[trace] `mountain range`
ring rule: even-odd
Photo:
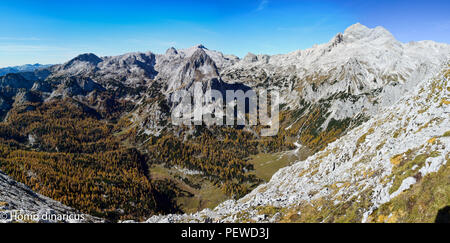
[[[3,125],[0,135],[5,152],[0,159],[0,169],[15,179],[50,197],[88,214],[113,220],[135,220],[153,222],[205,221],[226,222],[372,222],[431,221],[439,209],[449,204],[448,166],[449,88],[448,84],[450,45],[431,41],[401,43],[383,27],[370,28],[356,23],[327,42],[308,49],[280,55],[258,55],[250,53],[241,59],[233,55],[226,55],[199,45],[185,49],[170,48],[163,55],[150,52],[101,57],[91,53],[80,55],[65,63],[23,72],[6,74],[0,78],[0,115]],[[280,91],[280,132],[275,137],[263,138],[256,135],[262,126],[250,127],[173,126],[170,115],[176,105],[171,99],[174,92],[181,90],[192,92],[194,82],[201,82],[203,89]],[[63,156],[62,152],[81,159],[100,158],[108,153],[124,153],[129,163],[122,164],[91,166],[99,178],[78,182],[77,190],[70,188],[67,168],[49,169],[44,161],[18,167],[13,163],[41,156]],[[275,155],[289,159],[271,171],[268,178],[259,176],[261,168],[247,159],[258,154]],[[135,169],[126,173],[136,185],[149,184],[148,191],[135,192],[110,181],[121,173],[118,169]],[[114,198],[110,204],[87,199],[79,203],[68,191],[86,192],[84,186],[104,198]],[[138,201],[128,202],[114,191],[119,189],[147,203],[137,207]],[[42,178],[49,175],[61,184],[56,185]],[[418,200],[416,195],[429,194],[429,201]],[[7,201],[8,194],[2,195],[0,201]],[[41,118],[49,118],[47,125]],[[78,173],[94,173],[87,170]]]

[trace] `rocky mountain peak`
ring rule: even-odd
[[[104,61],[93,53],[85,53],[87,54],[82,54],[76,57],[67,63],[67,65],[70,65],[75,62],[86,62],[91,64],[96,65],[101,62]]]
[[[58,72],[63,71],[58,75],[78,75],[83,73],[87,73],[95,69],[98,64],[104,60],[100,58],[94,54],[90,53],[85,53],[87,54],[82,54],[72,59],[66,63],[61,65],[58,65],[54,67],[54,71]]]
[[[205,51],[210,52],[206,47],[201,44],[200,44],[193,46],[189,48],[183,49],[177,52],[183,53],[184,55],[184,57],[189,57],[193,55],[197,50],[201,50]]]
[[[194,46],[195,48],[202,49],[206,49],[207,51],[207,48],[202,44],[196,44],[198,45]]]
[[[346,29],[344,33],[347,34],[351,33],[355,33],[359,32],[360,33],[364,33],[370,31],[370,28],[366,27],[368,26],[362,25],[362,24],[358,22],[350,26]]]
[[[177,55],[178,53],[178,52],[174,47],[171,47],[166,51],[165,55],[171,56],[172,55]]]
[[[256,62],[258,59],[256,55],[254,54],[249,52],[244,58],[243,61],[249,63]]]
[[[41,70],[49,67],[53,65],[44,65],[36,63],[37,64],[27,64],[20,66],[16,66],[10,67],[0,68],[0,76],[3,76],[9,73],[30,72],[40,71]]]
[[[192,61],[201,61],[202,63],[206,61],[211,61],[212,63],[212,60],[205,51],[204,49],[200,48],[199,48],[195,50],[189,59]]]
[[[351,26],[346,29],[343,35],[343,39],[349,42],[353,42],[362,41],[366,42],[381,39],[389,39],[395,41],[396,41],[393,35],[388,31],[384,28],[379,26],[375,28],[369,28],[359,23],[358,23]]]
[[[206,75],[211,75],[218,76],[218,71],[215,63],[213,59],[207,54],[203,48],[197,48],[193,53],[188,59],[184,69],[185,73],[189,69],[197,70]]]
[[[8,87],[16,89],[19,88],[30,88],[33,83],[26,79],[20,74],[14,73],[8,73],[10,74],[6,74],[3,78],[0,79],[0,87]]]

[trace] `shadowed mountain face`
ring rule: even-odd
[[[0,138],[14,160],[0,168],[14,174],[16,179],[26,183],[45,195],[62,200],[71,206],[97,215],[106,210],[101,216],[116,219],[141,219],[150,214],[160,212],[190,211],[217,204],[227,198],[242,196],[264,181],[252,172],[255,168],[246,160],[249,156],[259,153],[270,153],[294,149],[296,144],[313,153],[319,151],[397,102],[406,94],[414,91],[420,83],[438,73],[450,56],[450,45],[428,41],[408,43],[400,43],[383,27],[371,29],[357,23],[342,33],[338,33],[330,42],[282,55],[256,55],[250,53],[243,59],[208,49],[202,45],[180,50],[171,47],[164,54],[144,53],[131,53],[110,57],[99,57],[92,53],[80,55],[65,63],[44,68],[0,76],[0,115],[4,129]],[[193,85],[199,82],[203,92],[214,89],[224,93],[228,90],[278,91],[280,95],[280,131],[275,137],[262,138],[258,136],[262,126],[209,127],[205,126],[172,126],[171,115],[175,105],[172,101],[173,94],[178,91],[194,92]],[[95,193],[85,196],[99,199],[95,203],[91,200],[77,201],[69,192],[76,190],[67,186],[67,178],[56,187],[42,178],[45,173],[64,174],[64,169],[43,166],[44,160],[56,161],[47,158],[31,166],[44,169],[37,171],[23,167],[14,167],[14,162],[26,160],[13,155],[16,150],[26,151],[31,159],[37,153],[71,153],[71,158],[86,164],[77,176],[100,172],[101,181],[89,176],[76,189],[82,191],[87,187],[96,188]],[[112,168],[107,163],[94,166],[89,162],[116,160],[118,155],[126,157],[125,162],[137,170],[122,172],[137,186],[144,182],[146,190],[129,192],[108,177],[125,176],[114,170],[125,166],[119,163]],[[153,208],[148,207],[138,212],[132,212],[138,201],[125,202],[123,197],[128,193],[136,200],[142,196]],[[203,194],[205,185],[219,190],[217,201],[209,201],[208,196]],[[188,176],[179,172],[184,169],[203,176]],[[113,198],[110,204],[105,205],[106,198]],[[153,196],[148,198],[142,195],[149,192]],[[139,154],[138,158],[132,157],[133,152]],[[63,180],[58,175],[54,180]]]

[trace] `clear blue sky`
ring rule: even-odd
[[[1,0],[0,5],[0,67],[30,63],[62,63],[81,53],[92,52],[100,56],[120,54],[133,51],[150,51],[162,54],[168,47],[185,48],[201,43],[210,49],[220,50],[225,53],[243,56],[248,52],[273,54],[289,52],[310,47],[314,44],[329,41],[337,32],[343,32],[349,25],[359,22],[370,27],[383,26],[393,33],[400,41],[434,40],[440,42],[450,43],[450,1],[446,0],[409,1],[403,0],[354,0],[329,1],[313,0],[309,1],[297,0],[230,0],[186,1],[167,0],[161,1],[127,0],[123,1],[51,0]]]

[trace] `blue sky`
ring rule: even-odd
[[[310,47],[315,44],[327,42],[338,32],[343,32],[349,25],[359,22],[369,27],[383,26],[393,33],[396,38],[403,42],[427,40],[450,43],[450,0],[430,0],[426,1],[384,0],[343,0],[339,1],[323,0],[236,0],[182,1],[170,0],[160,1],[128,0],[124,1],[50,0],[33,1],[17,0],[1,0],[0,5],[0,67],[33,63],[62,63],[81,53],[91,52],[100,56],[121,54],[134,51],[150,51],[162,54],[168,47],[184,48],[202,43],[208,48],[243,57],[247,52],[272,54],[285,53]]]

